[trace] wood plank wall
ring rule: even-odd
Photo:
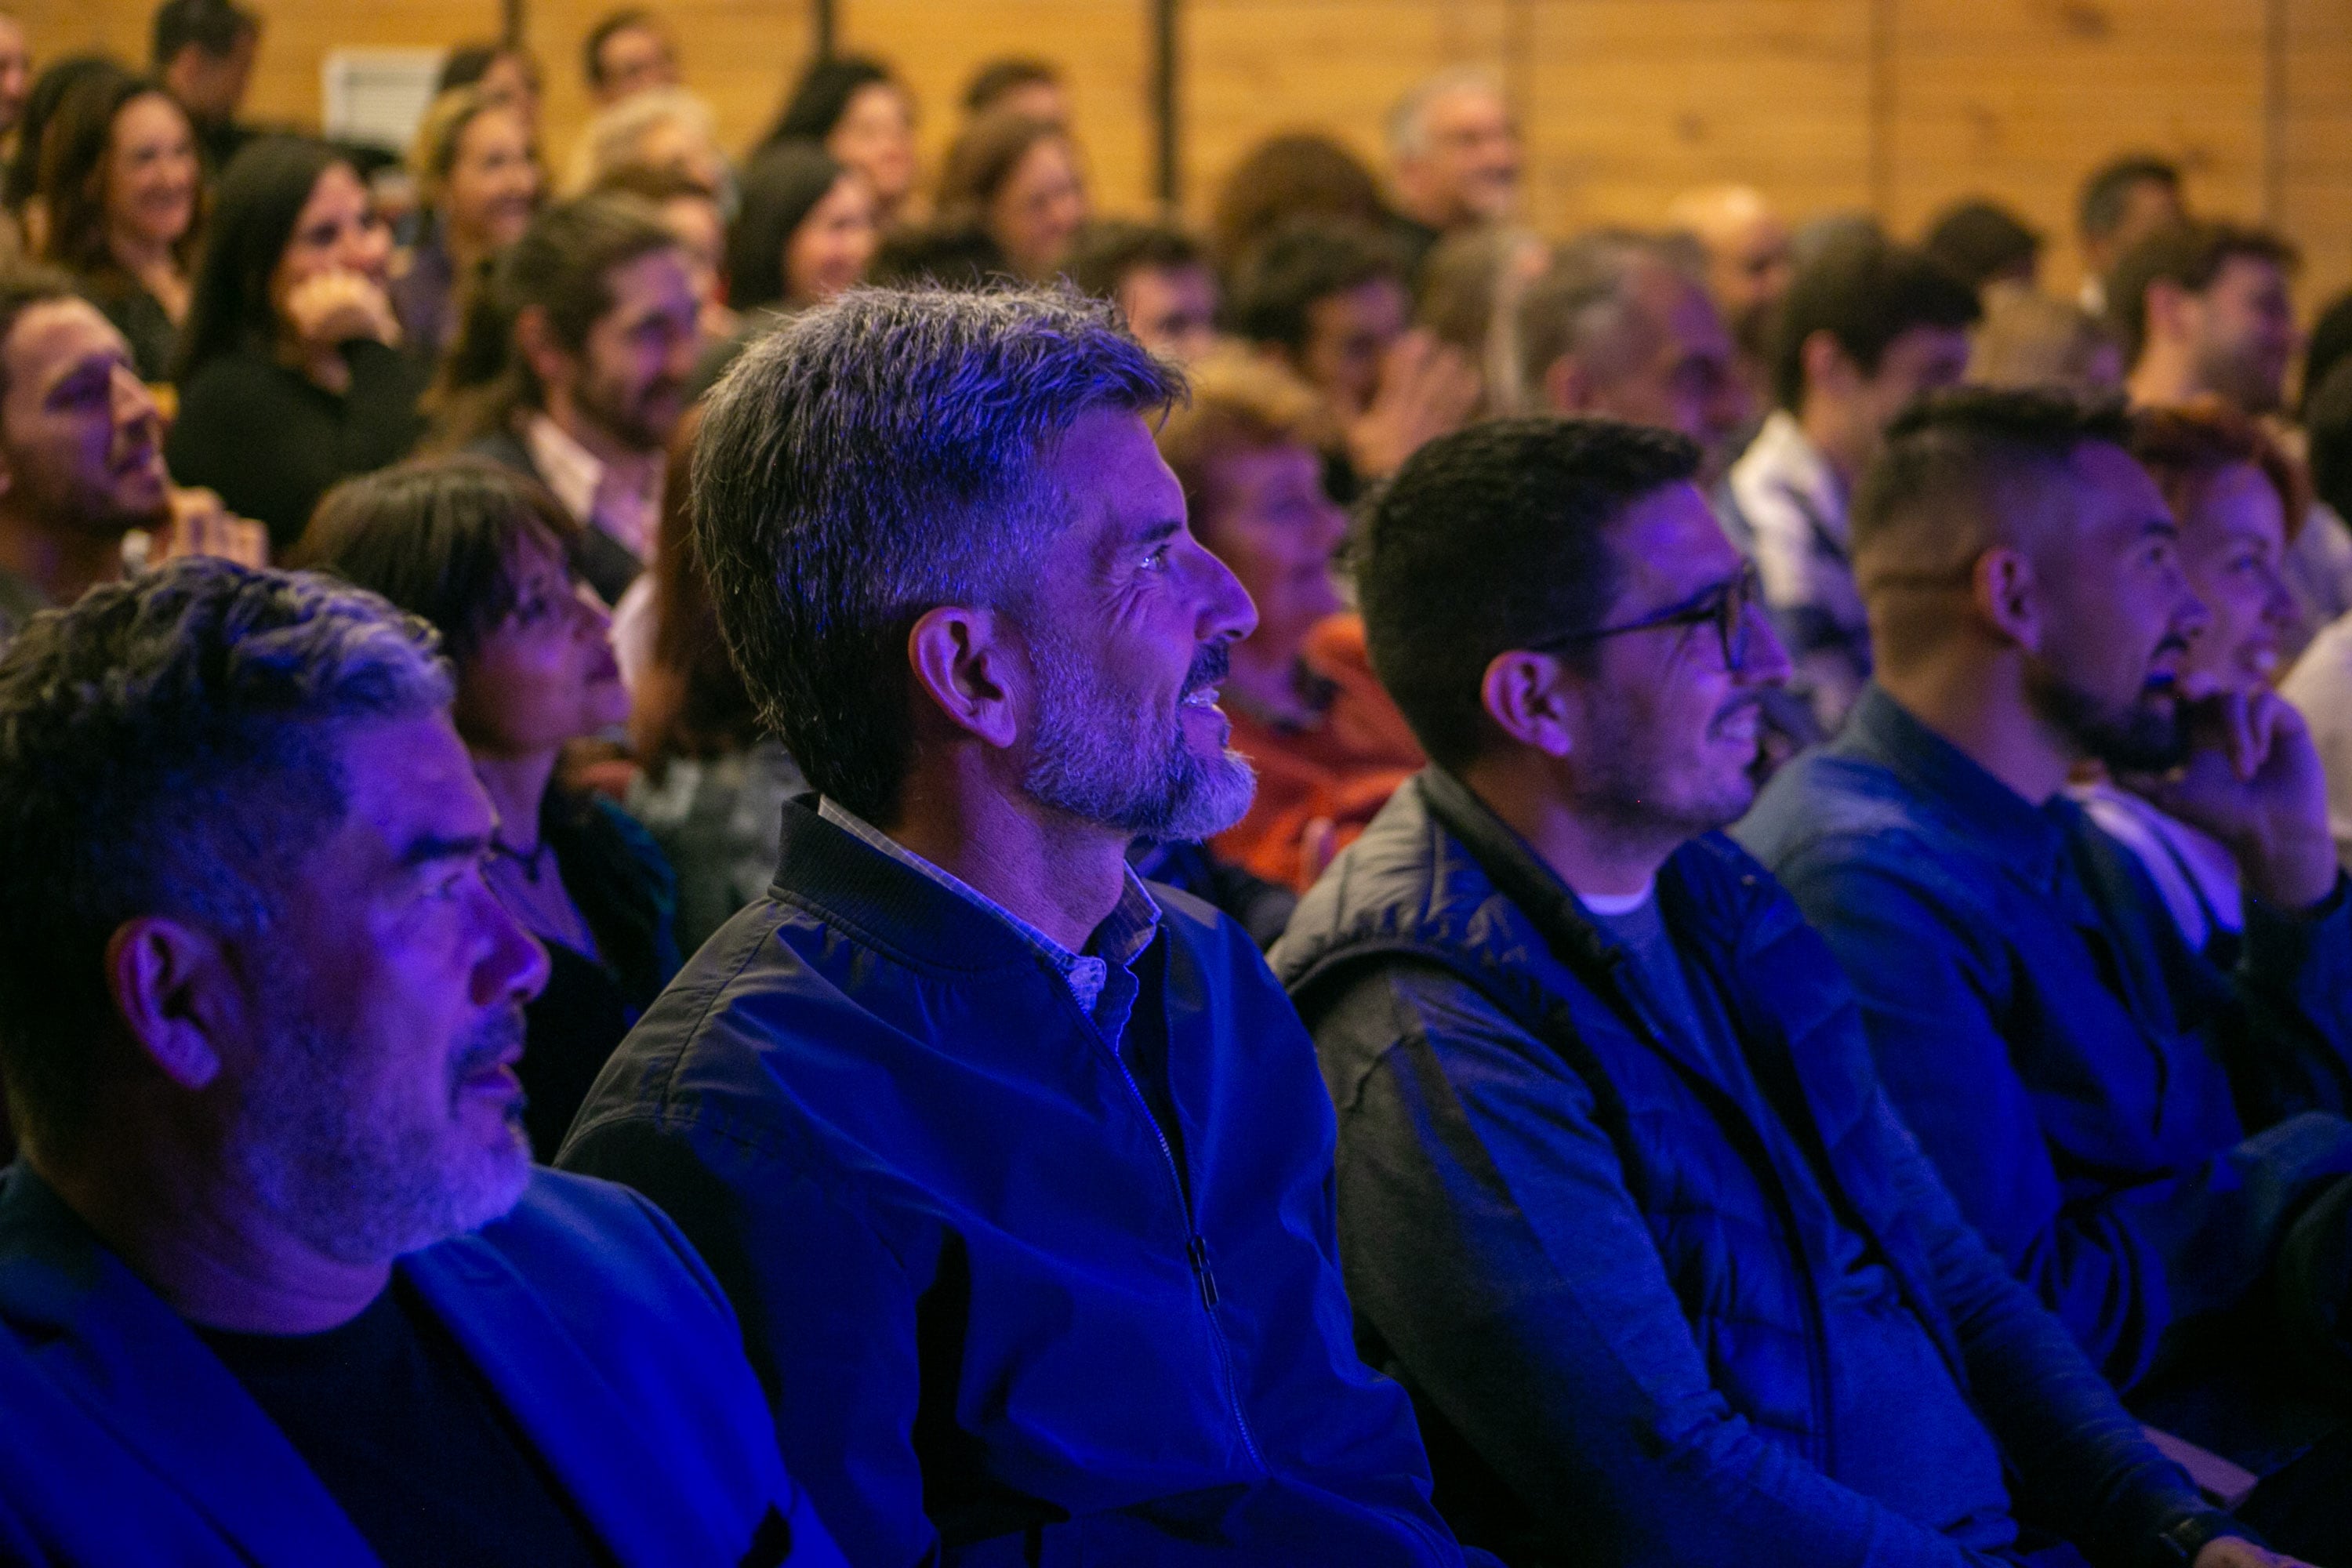
[[[2082,173],[2118,149],[2145,146],[2181,161],[2200,207],[2277,223],[2305,247],[2309,303],[2352,282],[2352,0],[1181,0],[1177,54],[1183,208],[1197,216],[1224,170],[1258,137],[1298,126],[1328,127],[1377,162],[1382,110],[1418,78],[1446,65],[1484,65],[1504,79],[1521,111],[1530,154],[1528,217],[1550,233],[1597,221],[1654,223],[1673,194],[1703,179],[1752,179],[1796,215],[1868,207],[1906,232],[1955,196],[1982,193],[2010,201],[2053,236],[2052,284],[2074,281],[2069,207]],[[839,45],[892,58],[925,102],[924,144],[935,159],[958,121],[955,96],[974,64],[1000,52],[1036,53],[1066,62],[1098,202],[1108,211],[1148,210],[1154,188],[1151,0],[835,0]],[[257,117],[315,121],[320,56],[334,44],[433,44],[496,32],[499,0],[252,0],[269,18],[251,103]],[[812,0],[655,0],[674,21],[690,82],[711,99],[731,143],[753,137],[812,47]],[[585,114],[578,42],[606,0],[524,0],[528,37],[547,68],[550,140],[559,155]],[[94,45],[144,55],[145,0],[18,0],[43,55]]]

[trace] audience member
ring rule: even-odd
[[[752,338],[772,328],[780,318],[832,299],[860,280],[875,256],[879,238],[877,205],[865,177],[836,161],[814,142],[786,141],[761,151],[743,172],[741,211],[728,234],[725,275],[727,299],[743,323],[730,340],[703,353],[688,390],[698,398],[709,390]]]
[[[654,208],[633,196],[581,197],[543,210],[499,262],[473,305],[434,390],[435,447],[485,458],[543,481],[583,529],[572,543],[580,573],[608,605],[616,604],[650,554],[664,471],[663,451],[685,406],[687,383],[699,349],[698,311],[687,258]]]
[[[2345,1388],[2352,1345],[2339,1342],[2303,1367],[2283,1327],[2342,1301],[2352,1222],[2301,1230],[2297,1216],[2352,1164],[2352,912],[2329,841],[2318,760],[2294,710],[2266,691],[2189,694],[2180,678],[2212,618],[2184,579],[2166,498],[2129,454],[2122,418],[2047,395],[1969,390],[1928,402],[1898,422],[1855,508],[1854,548],[1880,663],[1843,737],[1778,773],[1739,830],[1844,962],[1886,1090],[1968,1217],[2149,1420],[2268,1477],[2243,1516],[2288,1549],[2328,1562],[2347,1560],[2341,1499],[2352,1486]],[[2228,971],[2192,952],[2137,859],[2061,792],[2071,770],[2093,762],[2231,849],[2246,895],[2241,957]],[[2334,1270],[2334,1299],[2300,1303],[2294,1284]]]
[[[2109,273],[2126,252],[2150,234],[2182,223],[2189,217],[2179,168],[2165,160],[2141,153],[2117,158],[2094,171],[2085,180],[2077,200],[2077,238],[2084,272],[2078,303],[2094,315],[2105,315],[2112,306],[2105,287]]]
[[[172,374],[190,300],[190,263],[196,245],[201,174],[189,120],[171,96],[152,80],[110,74],[89,78],[66,95],[44,132],[40,189],[47,220],[42,247],[45,258],[68,270],[130,343],[142,378],[160,384]]]
[[[2182,577],[2207,612],[2208,621],[2180,658],[2176,689],[2191,701],[2227,693],[2249,701],[2274,687],[2297,629],[2299,609],[2283,574],[2292,539],[2310,504],[2304,473],[2252,419],[2210,400],[2198,405],[2143,411],[2133,422],[2131,453],[2154,479],[2179,529],[2177,550]],[[2103,780],[2074,792],[2095,825],[2136,855],[2189,946],[2225,971],[2234,967],[2244,923],[2238,860],[2229,846],[2134,789]]]
[[[0,273],[0,647],[41,609],[71,604],[94,584],[118,580],[124,574],[126,536],[135,530],[155,531],[149,559],[192,553],[221,554],[257,565],[265,552],[259,528],[226,514],[213,493],[173,488],[163,462],[162,421],[121,335],[77,292],[72,279],[51,270],[21,267]]]
[[[1809,703],[1823,732],[1834,732],[1872,671],[1870,633],[1851,564],[1848,515],[1851,491],[1878,450],[1886,424],[1919,395],[1958,384],[1969,363],[1967,331],[1981,313],[1974,292],[1921,252],[1858,233],[1801,267],[1780,307],[1774,357],[1775,410],[1727,476],[1727,523],[1758,563],[1766,603],[1794,661],[1793,689]]]
[[[763,141],[763,146],[793,140],[816,142],[837,161],[865,176],[877,202],[878,220],[886,231],[921,217],[917,189],[919,169],[914,134],[915,109],[911,96],[887,66],[867,57],[842,56],[816,60],[805,72]]]
[[[1433,443],[1411,459],[1370,515],[1360,583],[1372,655],[1433,758],[1307,897],[1271,958],[1309,1022],[1339,1120],[1340,1249],[1365,1345],[1412,1387],[1456,1528],[1512,1561],[1705,1565],[2023,1561],[2019,1512],[2119,1562],[2266,1562],[2146,1442],[2076,1348],[1961,1221],[1875,1085],[1837,964],[1768,875],[1716,832],[1749,801],[1760,692],[1789,671],[1744,564],[1694,481],[1701,454],[1682,437],[1612,421],[1496,421]]]
[[[592,100],[603,110],[641,92],[680,88],[682,80],[670,33],[653,11],[631,6],[604,16],[592,26],[583,42],[583,78]]]
[[[385,466],[409,451],[422,428],[416,407],[425,373],[397,348],[400,330],[386,291],[390,238],[352,165],[323,142],[271,136],[247,145],[223,174],[197,271],[179,373],[179,412],[166,443],[172,468],[182,479],[216,490],[234,511],[266,524],[276,550],[298,537],[319,497],[341,479]]]
[[[1004,57],[983,62],[972,74],[961,100],[967,118],[975,121],[1002,110],[1066,127],[1070,120],[1066,83],[1058,67],[1047,60],[1031,57]]]
[[[462,312],[462,298],[488,258],[519,237],[537,208],[543,184],[524,110],[511,99],[497,97],[478,85],[446,90],[435,99],[420,123],[411,161],[425,220],[417,241],[394,258],[389,293],[408,351],[428,366],[434,364],[455,335]]]
[[[1067,261],[1071,246],[1087,216],[1088,205],[1078,153],[1066,132],[1058,124],[1004,111],[974,121],[953,143],[945,159],[937,208],[940,222],[974,227],[990,237],[1015,276],[1029,282],[1045,282],[1057,276]]]
[[[564,190],[573,197],[589,193],[617,170],[633,165],[671,170],[711,194],[730,187],[732,176],[717,140],[716,121],[708,103],[679,87],[641,89],[599,112],[583,132],[567,174]]]
[[[550,1160],[606,1058],[678,967],[671,924],[675,883],[658,847],[616,805],[565,786],[556,770],[563,745],[624,723],[628,711],[603,607],[579,592],[569,547],[581,526],[535,481],[485,462],[461,459],[404,465],[340,486],[321,505],[292,563],[330,572],[424,619],[438,632],[455,677],[454,722],[496,816],[484,870],[493,892],[548,952],[547,984],[526,1009],[527,1038],[518,1070],[527,1098],[521,1119],[536,1157]]]
[[[1951,205],[1930,222],[1919,244],[1923,251],[1981,294],[1990,284],[2006,283],[2032,287],[2037,283],[2043,238],[2010,207],[1986,198],[1972,198]]]
[[[1160,450],[1181,486],[1192,534],[1238,578],[1256,610],[1256,627],[1234,645],[1222,700],[1231,721],[1231,746],[1251,763],[1258,785],[1246,816],[1210,841],[1213,854],[1263,879],[1303,892],[1338,848],[1351,841],[1423,759],[1408,729],[1366,662],[1361,621],[1346,610],[1333,571],[1349,521],[1322,490],[1318,445],[1327,416],[1315,394],[1284,369],[1234,351],[1197,366],[1189,403],[1167,416],[1157,435]]]
[[[1323,397],[1339,440],[1326,481],[1341,502],[1353,501],[1360,486],[1386,477],[1425,440],[1460,426],[1482,394],[1478,371],[1457,351],[1410,325],[1411,300],[1402,263],[1383,235],[1348,219],[1302,218],[1274,233],[1244,263],[1234,281],[1228,314],[1238,336],[1286,364]]]
[[[1518,309],[1519,357],[1536,402],[1551,413],[1601,416],[1676,431],[1696,442],[1703,455],[1697,482],[1711,491],[1721,481],[1751,416],[1747,387],[1738,372],[1736,346],[1705,286],[1670,240],[1625,230],[1601,230],[1559,247]]]
[[[1518,129],[1499,81],[1482,69],[1447,71],[1421,84],[1391,109],[1384,122],[1392,205],[1389,226],[1410,278],[1416,279],[1431,249],[1444,235],[1464,227],[1509,218],[1517,201],[1523,154]]]
[[[46,217],[39,190],[41,157],[47,124],[68,95],[86,79],[97,77],[127,77],[130,73],[113,58],[100,53],[66,57],[44,68],[28,90],[7,161],[5,187],[0,193],[12,231],[6,236],[13,260],[39,253],[46,232]]]
[[[723,271],[730,232],[719,195],[670,165],[626,164],[607,172],[593,187],[593,194],[631,195],[650,204],[677,243],[688,265],[690,283],[698,306],[698,328],[704,353],[716,350],[733,339],[742,324],[741,314],[729,303]]]
[[[1311,132],[1290,132],[1255,144],[1227,173],[1213,201],[1210,232],[1213,257],[1230,281],[1252,254],[1271,234],[1298,219],[1313,217],[1347,220],[1378,228],[1389,218],[1376,176],[1350,150],[1329,136]]]
[[[2296,658],[2280,690],[2304,716],[2321,758],[2327,783],[2330,824],[2341,863],[2352,868],[2352,614],[2327,623]],[[2352,504],[2352,364],[2339,361],[2318,387],[2306,393],[2303,410],[2312,485],[2324,507],[2340,518]]]
[[[1292,1014],[1242,931],[1180,892],[1147,890],[1122,858],[1131,839],[1205,837],[1245,809],[1251,784],[1214,703],[1229,646],[1252,629],[1247,596],[1193,539],[1148,424],[1181,384],[1119,329],[1109,307],[1063,293],[858,293],[798,316],[753,347],[712,397],[695,460],[696,536],[736,665],[820,795],[787,805],[776,889],[714,936],[616,1058],[567,1142],[562,1163],[638,1184],[701,1245],[743,1313],[791,1462],[846,1551],[862,1562],[972,1563],[1004,1557],[1458,1563],[1462,1556],[1428,1501],[1425,1466],[1403,1396],[1357,1362],[1330,1234],[1331,1112]]]
[[[1150,351],[1184,364],[1199,361],[1216,347],[1220,289],[1205,248],[1187,232],[1171,225],[1116,220],[1091,223],[1077,235],[1068,258],[1067,275],[1083,292],[1114,302],[1130,332]]]
[[[511,108],[522,119],[527,141],[536,156],[540,130],[542,96],[541,70],[536,58],[517,43],[493,42],[459,45],[446,54],[436,85],[436,96],[464,88],[476,88],[488,100]]]
[[[15,133],[23,120],[33,74],[30,45],[21,19],[13,13],[0,12],[0,140]]]
[[[1433,247],[1422,268],[1415,307],[1416,321],[1439,341],[1454,348],[1481,373],[1482,393],[1474,418],[1521,412],[1526,395],[1516,328],[1520,306],[1529,286],[1549,266],[1553,247],[1534,233],[1515,224],[1497,222],[1454,231]]]
[[[1706,258],[1708,285],[1740,352],[1742,371],[1753,395],[1769,405],[1773,395],[1772,336],[1780,303],[1794,275],[1790,232],[1767,199],[1750,185],[1725,184],[1698,188],[1675,198],[1666,210],[1668,226],[1697,238]]]
[[[260,41],[261,16],[233,0],[163,0],[153,16],[151,61],[155,75],[190,117],[198,148],[207,171],[216,179],[256,132],[238,120]]]
[[[517,1124],[520,1013],[548,975],[541,953],[484,884],[495,818],[447,718],[451,686],[426,629],[373,598],[317,579],[193,562],[99,594],[24,635],[0,666],[0,1061],[24,1157],[0,1175],[0,1342],[12,1438],[0,1459],[0,1554],[13,1563],[842,1562],[807,1500],[783,1474],[729,1304],[672,1225],[626,1190],[532,1168]]]
[[[1983,315],[1970,333],[1967,380],[1975,384],[2011,389],[2053,388],[2089,401],[2114,397],[2123,391],[2124,371],[2121,345],[2105,320],[2024,284],[1995,281],[1979,291]]]

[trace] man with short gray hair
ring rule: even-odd
[[[1391,229],[1415,277],[1432,247],[1448,232],[1508,217],[1517,205],[1522,167],[1522,146],[1517,124],[1498,80],[1489,72],[1469,68],[1444,72],[1422,83],[1390,110],[1384,124],[1391,166]]]
[[[842,1560],[783,1470],[726,1300],[676,1230],[639,1197],[595,1181],[532,1170],[520,1124],[523,1005],[546,984],[548,959],[483,880],[496,820],[449,717],[452,679],[425,624],[331,580],[190,559],[34,618],[0,668],[0,1067],[23,1156],[0,1175],[0,1555],[7,1563],[659,1564],[737,1562],[837,1568]]]
[[[1182,491],[1154,447],[1150,419],[1182,391],[1178,374],[1118,329],[1111,307],[1061,292],[863,292],[802,315],[749,351],[713,395],[695,460],[696,528],[722,632],[755,697],[818,792],[787,805],[775,884],[705,945],[611,1060],[558,1159],[646,1192],[703,1247],[740,1309],[790,1460],[856,1561],[1460,1564],[1463,1554],[1430,1505],[1427,1467],[1407,1401],[1357,1360],[1333,1242],[1333,1114],[1302,1028],[1244,931],[1201,903],[1131,875],[1129,842],[1208,837],[1246,809],[1253,784],[1215,702],[1231,647],[1255,622],[1247,595],[1187,530]]]

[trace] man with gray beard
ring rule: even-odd
[[[1110,307],[1064,293],[857,292],[803,314],[748,352],[714,395],[695,458],[696,529],[721,628],[748,685],[816,791],[787,805],[774,885],[707,943],[610,1061],[558,1159],[653,1196],[702,1248],[737,1304],[790,1462],[855,1561],[877,1564],[1108,1562],[1459,1565],[1464,1556],[1431,1506],[1426,1462],[1404,1394],[1358,1362],[1336,1258],[1331,1193],[1333,1121],[1305,1034],[1245,933],[1206,906],[1129,871],[1129,841],[1202,839],[1242,816],[1254,786],[1215,701],[1230,647],[1255,621],[1240,584],[1187,531],[1182,490],[1154,447],[1150,422],[1182,384],[1119,328]]]
[[[635,1194],[530,1167],[519,1121],[522,1005],[546,983],[547,959],[483,881],[497,823],[448,716],[453,687],[430,629],[372,595],[318,578],[190,559],[34,618],[0,664],[0,1058],[22,1156],[0,1180],[0,1562],[34,1564],[840,1564],[842,1558],[782,1468],[726,1300],[675,1229]]]

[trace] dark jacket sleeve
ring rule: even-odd
[[[2012,1464],[2024,1511],[2084,1547],[2095,1561],[2158,1564],[2170,1561],[2158,1544],[2161,1534],[2192,1517],[2203,1523],[2207,1537],[2247,1534],[2202,1503],[2187,1476],[2153,1448],[2059,1321],[2038,1303],[1963,1219],[1882,1093],[1874,1098],[1872,1139],[1877,1161],[1919,1230],[1933,1274],[1934,1288],[1959,1338],[1973,1402]]]
[[[851,1563],[880,1568],[929,1562],[938,1539],[927,1516],[914,1435],[919,1389],[916,1317],[919,1290],[892,1252],[854,1210],[794,1168],[765,1135],[746,1126],[664,1126],[649,1116],[632,1115],[593,1121],[575,1129],[557,1159],[560,1166],[624,1183],[647,1196],[676,1223],[723,1287],[741,1322],[746,1351],[770,1401],[785,1464]]]
[[[2129,1386],[2148,1370],[2166,1328],[2179,1318],[2229,1307],[2255,1285],[2273,1244],[2315,1172],[2341,1163],[2344,1141],[2327,1118],[2292,1121],[2165,1179],[2070,1199],[2064,1192],[2032,1095],[2013,1065],[1992,1008],[2000,955],[1980,951],[1963,916],[1937,905],[1911,878],[1840,846],[1812,847],[1780,868],[1780,879],[1836,953],[1859,998],[1873,1058],[1885,1089],[1967,1219],[2118,1386]]]
[[[1586,1085],[1472,987],[1436,967],[1398,965],[1345,981],[1313,1019],[1328,1059],[1370,1062],[1359,1079],[1334,1083],[1341,1125],[1339,1173],[1342,1255],[1351,1296],[1415,1384],[1576,1559],[1696,1565],[1950,1565],[1990,1563],[1831,1479],[1734,1414],[1713,1383]]]
[[[2248,897],[2242,956],[2226,995],[2216,999],[2210,1024],[2246,1126],[2264,1128],[2298,1112],[2320,1110],[2352,1116],[2352,899],[2340,873],[2336,888],[2316,910],[2299,915]]]

